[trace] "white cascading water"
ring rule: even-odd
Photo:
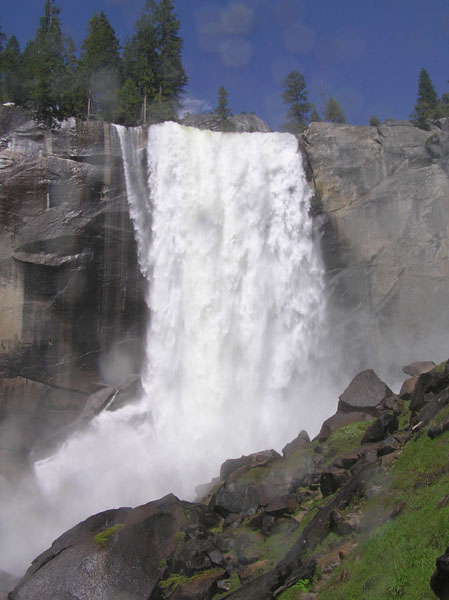
[[[47,544],[65,529],[92,513],[112,507],[141,504],[171,491],[186,499],[194,499],[194,487],[216,476],[224,459],[272,447],[279,450],[303,428],[314,434],[330,409],[319,365],[325,307],[322,262],[313,238],[309,206],[310,194],[295,136],[278,133],[217,133],[166,123],[148,129],[146,161],[142,141],[145,131],[116,126],[123,154],[128,200],[136,234],[141,269],[148,280],[150,316],[147,333],[146,366],[143,374],[144,398],[116,412],[105,411],[94,420],[87,430],[69,439],[53,457],[36,464],[36,474],[42,493],[51,505],[51,514],[41,544]]]

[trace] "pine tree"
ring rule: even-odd
[[[64,117],[64,97],[68,92],[64,88],[65,74],[64,45],[59,16],[60,9],[55,4],[54,0],[46,0],[44,7],[44,14],[41,18],[39,26],[34,40],[30,41],[27,45],[24,52],[24,69],[26,77],[27,96],[36,112],[36,119],[50,126],[55,126],[58,120]]]
[[[89,118],[93,113],[97,113],[104,118],[111,118],[117,106],[117,90],[119,86],[120,66],[119,41],[104,12],[95,12],[89,22],[89,32],[82,45],[82,53],[79,63],[79,74],[85,101],[87,117]]]
[[[438,103],[438,98],[428,72],[423,67],[419,73],[417,102],[415,106],[414,111],[410,116],[415,125],[425,130],[430,129],[428,122],[428,120],[437,107]]]
[[[2,32],[0,27],[0,100],[4,100],[3,93],[3,79],[4,75],[3,64],[3,45],[6,39],[6,35]]]
[[[135,25],[135,34],[127,40],[124,49],[123,67],[125,83],[121,91],[122,112],[127,113],[127,120],[131,118],[130,110],[136,99],[136,92],[140,98],[141,106],[140,122],[146,123],[149,98],[154,98],[156,91],[156,84],[154,70],[157,57],[156,50],[156,39],[154,27],[153,16],[145,11]]]
[[[70,35],[65,41],[65,55],[64,57],[66,66],[64,86],[68,93],[65,95],[64,110],[65,114],[69,116],[74,116],[82,118],[85,117],[85,100],[83,88],[83,82],[81,81],[76,52],[76,47]]]
[[[310,118],[311,123],[312,122],[321,122],[321,118],[316,108],[315,104],[312,105],[312,110]]]
[[[20,105],[24,102],[23,87],[23,66],[19,43],[16,37],[13,34],[9,39],[2,53],[1,60],[2,86],[2,100],[5,102],[13,102]]]
[[[155,80],[157,92],[156,101],[152,108],[154,120],[176,117],[180,99],[188,80],[182,64],[182,53],[183,41],[179,34],[180,22],[177,18],[174,7],[174,0],[161,0],[156,4],[155,0],[146,0],[146,5],[153,17],[156,42]]]
[[[335,98],[331,96],[327,102],[326,111],[324,117],[325,121],[343,124],[347,122],[346,117],[342,108],[339,102]]]
[[[215,111],[218,117],[222,120],[226,119],[232,115],[232,112],[228,104],[228,93],[225,88],[221,86],[218,91],[218,100],[217,107]]]
[[[132,79],[127,79],[119,91],[120,103],[119,121],[126,126],[135,126],[139,119],[138,115],[142,105],[141,102],[141,97],[138,89],[135,83]]]
[[[304,75],[296,71],[291,71],[283,81],[282,85],[285,89],[281,95],[284,102],[288,107],[286,114],[288,121],[282,128],[295,133],[299,133],[303,131],[307,125],[308,119],[308,114],[310,110],[310,104],[307,100],[308,96]]]

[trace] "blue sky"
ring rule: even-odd
[[[375,114],[380,118],[407,119],[416,101],[418,75],[421,67],[427,68],[439,96],[449,90],[449,1],[443,0],[175,0],[176,10],[181,21],[181,34],[184,40],[184,65],[189,77],[186,99],[189,108],[215,108],[218,88],[222,85],[226,87],[232,112],[254,111],[274,129],[279,128],[284,120],[285,107],[280,97],[282,80],[290,70],[298,70],[305,75],[310,99],[320,107],[320,90],[323,85],[326,97],[333,95],[341,102],[349,123],[367,124],[370,115]],[[144,0],[58,0],[63,28],[79,47],[87,33],[88,21],[95,10],[104,10],[123,45],[144,5]],[[15,33],[22,47],[34,36],[44,4],[43,0],[5,0],[0,11],[0,27],[7,36]]]

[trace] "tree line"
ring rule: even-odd
[[[89,22],[88,33],[81,46],[79,57],[72,39],[62,33],[59,9],[54,0],[47,0],[34,39],[29,41],[22,52],[16,37],[12,35],[8,38],[0,31],[0,100],[35,110],[36,119],[50,126],[67,117],[73,116],[83,118],[96,117],[129,125],[160,121],[176,117],[180,99],[187,82],[181,56],[183,41],[179,34],[180,23],[174,9],[174,0],[146,0],[142,13],[135,25],[133,34],[127,38],[122,50],[119,41],[104,12],[95,12]]]
[[[334,97],[330,97],[326,103],[324,96],[324,92],[322,88],[321,117],[314,104],[308,101],[308,93],[304,75],[296,71],[291,71],[282,82],[283,91],[281,95],[283,100],[287,106],[287,122],[282,126],[284,130],[294,133],[299,133],[305,130],[309,123],[322,120],[333,123],[339,123],[343,124],[347,122],[345,114],[341,105]],[[412,123],[424,130],[430,130],[430,121],[449,116],[449,93],[445,93],[439,99],[428,72],[423,67],[419,73],[417,99],[413,112],[409,115]],[[377,116],[372,115],[369,120],[369,125],[377,126],[382,123]]]

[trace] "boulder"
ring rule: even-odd
[[[214,595],[220,591],[217,585],[218,582],[229,577],[229,573],[225,570],[221,569],[215,569],[204,573],[201,573],[190,579],[181,582],[170,595],[170,600],[211,600]]]
[[[443,555],[439,556],[436,560],[436,569],[430,580],[430,587],[437,597],[441,600],[449,600],[449,546]]]
[[[357,422],[370,420],[372,419],[372,415],[366,412],[345,412],[337,411],[334,415],[325,420],[317,437],[317,438],[321,443],[327,440],[333,432],[346,425]]]
[[[301,430],[297,437],[292,441],[287,444],[282,450],[282,455],[286,458],[291,455],[294,451],[307,448],[310,443],[310,439],[308,434],[305,430]]]
[[[322,473],[320,477],[320,490],[323,496],[326,497],[334,493],[348,481],[351,477],[347,470],[336,470],[334,471],[327,471]]]
[[[402,371],[406,374],[412,377],[416,377],[422,374],[430,371],[436,366],[434,362],[430,361],[417,361],[402,367]]]
[[[401,387],[399,394],[400,397],[405,400],[409,400],[415,389],[418,378],[419,377],[415,376],[409,378],[404,381]]]
[[[201,522],[205,511],[204,507],[180,501],[172,494],[134,509],[124,508],[106,511],[90,517],[58,538],[48,550],[35,559],[24,577],[10,595],[10,600],[62,600],[76,597],[80,600],[108,600],[121,597],[134,600],[147,600],[155,589],[164,571],[164,565],[176,550],[181,535],[187,527]]]
[[[251,469],[249,468],[264,466],[268,464],[276,458],[281,458],[278,452],[272,449],[251,454],[247,456],[243,455],[237,459],[228,459],[221,465],[220,472],[220,479],[224,480],[228,478],[230,474],[238,470],[240,474],[244,471],[239,470],[243,467],[245,471]]]
[[[356,375],[344,392],[339,396],[338,411],[346,413],[357,412],[366,412],[372,415],[377,416],[383,411],[386,400],[393,395],[392,391],[376,374],[371,368],[363,371]]]
[[[397,416],[391,413],[384,413],[368,427],[361,441],[361,444],[365,444],[377,442],[385,439],[390,434],[394,433],[398,428],[399,424],[399,420]]]
[[[227,517],[231,513],[247,513],[252,510],[257,510],[261,503],[260,491],[256,484],[238,480],[236,481],[225,481],[216,492],[213,502],[213,510],[223,517]]]
[[[444,368],[427,372],[420,375],[417,382],[414,390],[410,398],[410,410],[413,418],[424,406],[449,385],[449,360],[444,367]]]

